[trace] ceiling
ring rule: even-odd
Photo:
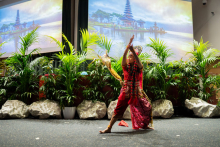
[[[25,1],[30,1],[28,0],[0,0],[0,8],[2,8],[7,7],[11,5],[18,4]]]

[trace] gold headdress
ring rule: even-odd
[[[138,53],[138,55],[140,55],[142,51],[142,46],[138,45],[139,46],[134,46],[134,50],[135,48]]]

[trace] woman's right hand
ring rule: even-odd
[[[130,47],[133,41],[134,37],[134,34],[130,39],[129,44],[128,42],[127,48],[131,48]]]
[[[121,79],[120,83],[123,88],[124,84],[124,83]]]

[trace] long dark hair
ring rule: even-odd
[[[137,83],[138,76],[137,78],[139,71],[140,73],[140,70],[137,65],[136,61],[135,61],[132,69],[132,66],[129,62],[127,69],[128,67],[129,79],[131,79],[132,86],[130,95],[132,99],[133,97],[133,95],[135,99],[137,96],[137,92],[135,86],[136,81]]]

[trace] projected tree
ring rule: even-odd
[[[105,18],[109,21],[110,17],[110,14],[101,10],[98,10],[94,13],[93,13],[92,17],[96,18],[96,21],[99,17],[101,24],[102,22]]]

